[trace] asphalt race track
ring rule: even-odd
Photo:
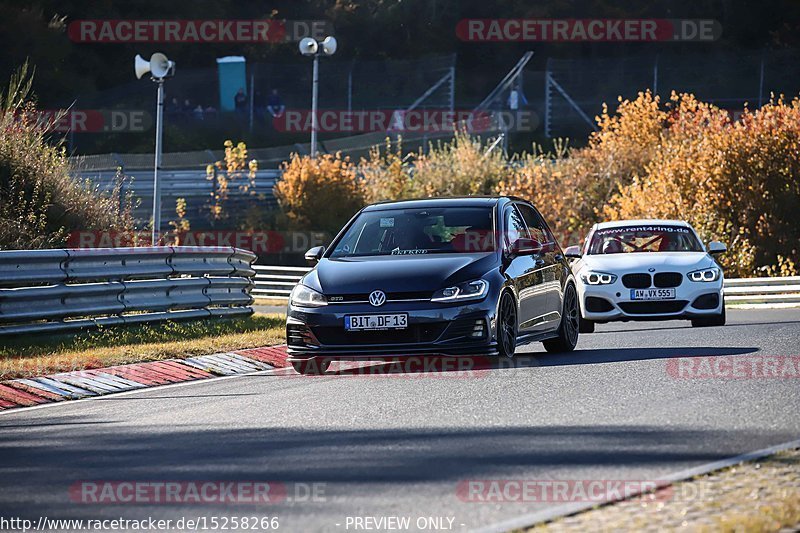
[[[274,372],[209,381],[0,414],[0,515],[33,518],[156,518],[258,516],[278,517],[281,531],[356,531],[347,517],[410,516],[412,532],[419,517],[452,517],[452,531],[470,531],[560,503],[552,502],[470,502],[459,496],[459,483],[474,480],[655,480],[669,473],[800,438],[800,380],[796,377],[690,379],[676,376],[677,358],[711,356],[797,356],[800,352],[800,309],[779,310],[729,311],[727,327],[695,329],[685,322],[611,324],[580,338],[577,351],[568,355],[548,355],[537,345],[526,348],[517,365],[428,374],[401,371],[375,376],[352,371],[321,377],[302,377]],[[274,504],[92,504],[71,500],[69,487],[87,481],[271,481],[284,484],[289,499]]]

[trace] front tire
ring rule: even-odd
[[[556,353],[573,351],[577,343],[579,331],[580,313],[578,302],[577,293],[574,286],[570,282],[565,291],[561,322],[557,331],[558,337],[543,341],[543,345],[547,352]]]
[[[595,329],[595,322],[590,320],[585,319],[581,316],[579,319],[579,324],[578,329],[579,333],[583,334],[594,333]]]
[[[497,325],[497,333],[498,351],[501,357],[510,358],[514,357],[516,347],[517,331],[517,313],[516,304],[512,295],[508,292],[504,292],[501,297],[498,310]]]
[[[726,313],[724,304],[723,300],[722,312],[720,314],[709,317],[703,317],[695,318],[691,320],[692,327],[709,327],[724,326],[726,323]]]
[[[325,360],[312,358],[307,360],[299,361],[295,361],[291,363],[296,372],[303,375],[323,375],[328,369],[330,364],[330,360]]]

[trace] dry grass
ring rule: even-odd
[[[287,300],[283,299],[268,298],[264,298],[256,296],[255,301],[253,305],[266,306],[274,306],[287,307]]]
[[[659,531],[678,530],[695,533],[730,532],[775,532],[800,525],[800,450],[789,450],[752,462],[741,464],[675,484],[660,496],[653,494],[598,507],[578,514],[535,526],[531,531],[557,532],[614,531]]]
[[[97,368],[113,365],[198,355],[284,343],[284,317],[280,315],[256,314],[250,317],[210,321],[172,322],[149,325],[109,328],[72,334],[28,336],[0,340],[0,380],[41,375],[66,371]]]

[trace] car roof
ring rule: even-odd
[[[632,219],[628,220],[624,220],[598,223],[595,229],[604,229],[625,226],[652,225],[676,225],[691,228],[690,224],[682,220],[664,219]]]
[[[462,207],[490,207],[495,205],[503,198],[508,197],[486,196],[465,196],[461,197],[445,197],[394,201],[382,202],[370,205],[364,208],[364,211],[376,211],[392,209],[419,208]]]

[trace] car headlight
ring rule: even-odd
[[[433,301],[440,301],[444,302],[451,301],[479,300],[486,296],[488,289],[488,283],[483,280],[475,280],[442,289],[436,292],[431,299]]]
[[[613,274],[602,272],[589,271],[581,274],[581,278],[583,282],[589,285],[605,285],[615,283],[617,276]]]
[[[720,276],[720,269],[716,267],[712,267],[706,269],[698,270],[690,272],[687,275],[690,280],[696,282],[713,282],[718,280]]]
[[[298,284],[293,289],[290,296],[290,301],[292,305],[300,307],[319,307],[327,305],[327,301],[324,295],[302,284]]]

